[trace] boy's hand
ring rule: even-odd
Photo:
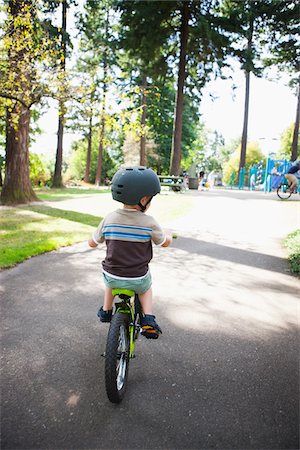
[[[164,244],[163,242],[162,247],[167,247],[172,243],[172,239],[173,240],[171,235],[167,234],[166,233],[166,238]]]
[[[97,246],[96,242],[94,240],[90,238],[88,241],[88,245],[93,248],[96,248]]]

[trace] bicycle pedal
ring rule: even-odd
[[[158,338],[160,333],[157,330],[153,329],[142,329],[141,334],[148,339],[156,339]]]

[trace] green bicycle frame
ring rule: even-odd
[[[112,292],[113,296],[120,296],[121,293],[127,297],[126,299],[119,298],[123,301],[120,305],[116,304],[117,311],[126,314],[130,316],[129,325],[129,336],[130,340],[129,345],[129,358],[132,358],[134,354],[135,342],[134,338],[135,328],[134,322],[135,318],[135,311],[134,300],[135,292],[131,290],[123,289],[113,289]]]

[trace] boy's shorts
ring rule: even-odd
[[[138,294],[142,294],[146,292],[150,288],[152,284],[152,280],[151,275],[149,270],[148,273],[143,277],[139,279],[117,279],[108,275],[107,273],[103,273],[103,277],[106,287],[113,289],[117,288],[121,289],[125,289],[132,290]]]

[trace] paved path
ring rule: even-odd
[[[170,249],[155,249],[152,267],[155,297],[155,311],[164,332],[162,338],[155,342],[139,339],[138,356],[131,364],[127,396],[120,406],[110,404],[106,397],[103,383],[104,361],[100,354],[104,349],[107,326],[98,324],[95,315],[103,292],[98,266],[104,254],[104,249],[91,250],[83,243],[31,259],[13,269],[1,272],[2,312],[2,449],[121,449],[299,449],[299,353],[299,279],[290,275],[281,241],[287,233],[300,226],[300,201],[280,202],[274,196],[255,193],[217,190],[208,192],[188,192],[185,197],[192,200],[194,207],[188,217],[164,224],[177,231],[178,237]],[[59,206],[92,213],[102,215],[111,205],[108,195],[101,201],[89,198],[76,202],[71,200]],[[161,201],[168,203],[168,195]]]

